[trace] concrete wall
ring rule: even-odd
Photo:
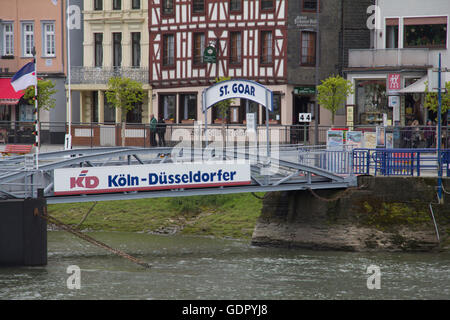
[[[46,206],[45,200],[33,199],[27,199],[25,200],[12,200],[0,201],[0,266],[38,266],[47,264],[47,225],[46,220],[36,215],[43,214]]]
[[[264,200],[262,212],[254,231],[252,241],[254,245],[293,247],[329,250],[364,251],[424,251],[450,249],[450,235],[447,231],[450,225],[450,199],[445,199],[445,205],[433,205],[441,241],[437,240],[434,224],[429,211],[429,202],[436,202],[436,178],[399,177],[369,177],[361,176],[358,180],[358,188],[343,190],[300,191],[290,192],[277,192],[268,194]],[[450,184],[450,180],[444,179],[446,189]]]

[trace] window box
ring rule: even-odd
[[[195,120],[193,119],[185,119],[180,121],[182,122],[180,123],[185,124],[194,124]]]
[[[173,124],[174,123],[174,119],[166,119],[164,120],[166,124]]]
[[[214,122],[214,124],[220,124],[225,123],[226,125],[227,121],[226,120],[220,119],[215,119]]]
[[[0,58],[3,59],[10,59],[10,60],[14,59],[14,56],[12,55],[4,55]]]
[[[269,125],[279,124],[282,122],[279,120],[269,120]]]

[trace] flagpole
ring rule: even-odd
[[[36,123],[36,136],[35,140],[36,148],[36,170],[40,169],[39,168],[39,162],[40,142],[40,128],[39,119],[38,98],[38,84],[37,71],[36,54],[36,50],[34,46],[32,52],[33,56],[33,60],[35,71],[36,82],[35,89],[35,103]]]
[[[72,149],[71,131],[72,123],[72,110],[71,97],[72,99],[71,92],[71,58],[70,35],[70,26],[68,14],[68,10],[70,7],[70,0],[68,0],[67,5],[66,15],[67,17],[66,21],[67,33],[67,52],[68,58],[67,57],[67,62],[68,90],[68,123],[69,121],[68,128],[68,133],[66,137],[65,149]]]

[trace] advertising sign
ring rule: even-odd
[[[385,147],[385,128],[380,126],[377,126],[376,129],[376,141],[377,147]]]
[[[342,131],[328,130],[327,133],[327,149],[334,149],[342,147],[344,142],[344,132]]]
[[[352,147],[353,148],[361,148],[363,145],[363,136],[361,131],[348,131],[346,135],[346,144]]]
[[[124,166],[71,168],[59,169],[54,169],[54,195],[69,195],[133,191],[143,191],[167,189],[188,188],[198,188],[224,186],[246,185],[251,183],[250,167],[250,163],[223,162],[213,164],[205,163],[163,164],[140,165]]]
[[[376,133],[374,132],[364,132],[364,148],[368,148],[371,149],[376,148]]]
[[[247,113],[246,116],[246,123],[247,131],[254,132],[255,132],[256,128],[256,113]]]

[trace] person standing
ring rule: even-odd
[[[153,147],[157,146],[156,139],[157,119],[154,116],[154,114],[151,114],[150,118],[150,145]]]
[[[158,121],[157,126],[158,142],[158,146],[163,147],[167,146],[166,145],[165,141],[166,125],[163,117]]]

